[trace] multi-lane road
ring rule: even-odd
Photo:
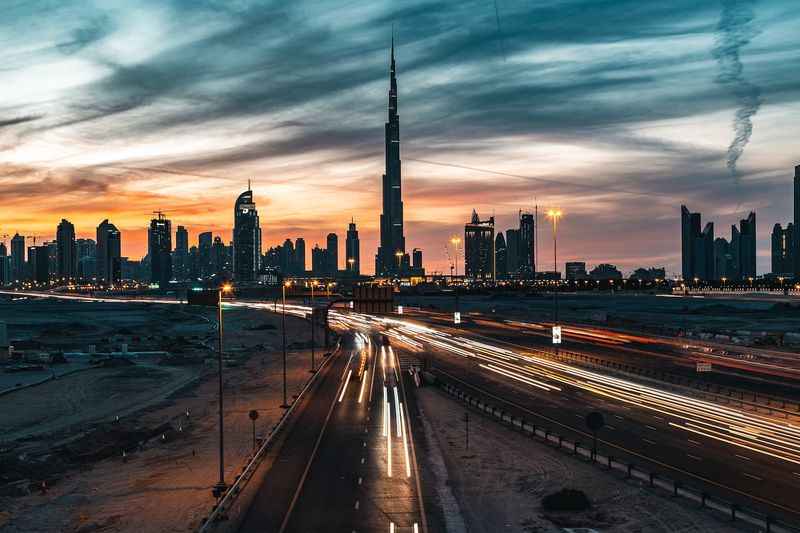
[[[310,461],[302,462],[303,480],[294,487],[290,511],[281,522],[286,531],[341,530],[412,531],[423,526],[419,484],[414,465],[413,438],[398,369],[398,349],[413,354],[433,367],[439,375],[494,401],[501,401],[533,422],[549,426],[570,439],[589,441],[584,417],[593,410],[604,413],[606,424],[598,437],[604,452],[753,509],[800,525],[800,428],[791,422],[665,390],[656,384],[555,361],[542,351],[547,339],[531,325],[486,319],[454,327],[438,315],[379,317],[341,311],[331,313],[332,326],[359,333],[360,340],[338,358],[336,389],[326,394],[329,401],[318,395],[317,417],[326,421]],[[609,356],[640,357],[645,364],[677,357],[658,342],[614,336],[595,331],[573,332],[573,343]],[[309,308],[290,304],[286,312],[305,317]],[[231,304],[273,309],[273,304],[239,302]],[[379,331],[391,339],[392,350],[376,339]]]

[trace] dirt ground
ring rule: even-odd
[[[182,366],[158,366],[139,363],[135,365],[89,370],[0,397],[0,425],[12,429],[17,440],[4,438],[6,448],[44,455],[58,455],[58,449],[46,449],[53,441],[90,440],[94,433],[115,424],[134,424],[138,428],[168,428],[163,435],[148,439],[142,447],[98,461],[68,465],[64,471],[54,476],[45,493],[35,490],[28,496],[0,497],[0,533],[31,532],[150,531],[193,531],[214,504],[211,489],[218,479],[218,443],[216,366],[209,364]],[[225,452],[226,480],[230,483],[252,450],[252,424],[247,413],[254,408],[260,413],[256,425],[256,435],[265,435],[282,414],[282,370],[279,316],[237,308],[226,314],[226,353],[228,361],[225,371]],[[289,402],[310,377],[309,333],[308,323],[287,317],[287,335],[290,347],[287,359]],[[120,423],[114,420],[120,412]]]
[[[473,533],[505,531],[514,532],[562,532],[570,528],[587,528],[586,533],[594,530],[612,533],[689,532],[729,532],[746,530],[726,523],[722,517],[699,509],[684,500],[677,500],[645,489],[641,483],[624,480],[532,440],[474,412],[469,414],[469,450],[465,446],[464,407],[432,386],[416,390],[427,445],[421,466],[430,470],[436,481],[433,490],[448,533],[467,531]],[[547,514],[540,506],[541,497],[563,488],[584,490],[593,505],[589,511],[572,514]]]

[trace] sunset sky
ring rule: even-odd
[[[123,254],[137,259],[145,253],[147,224],[153,211],[163,210],[176,225],[187,225],[193,245],[199,232],[213,230],[230,239],[234,200],[252,178],[265,247],[302,235],[309,249],[333,230],[343,237],[352,216],[361,232],[362,269],[372,273],[378,226],[388,83],[388,50],[393,26],[396,35],[407,246],[423,248],[427,270],[446,270],[445,243],[450,234],[461,233],[473,207],[484,217],[495,213],[500,231],[513,226],[518,209],[558,206],[566,213],[559,230],[559,261],[613,262],[626,271],[639,266],[665,266],[669,272],[680,271],[680,203],[716,222],[716,235],[730,238],[730,225],[754,208],[758,218],[759,274],[769,270],[769,234],[774,223],[791,220],[791,178],[800,157],[800,14],[796,0],[724,1],[561,0],[389,1],[370,0],[310,1],[188,0],[90,1],[12,0],[3,3],[0,32],[0,234],[25,234],[51,240],[62,216],[75,223],[79,236],[93,237],[96,225],[107,217],[123,231]],[[728,165],[738,111],[741,151],[733,174]],[[549,226],[542,226],[540,253],[552,269]]]

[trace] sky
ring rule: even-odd
[[[92,237],[99,222],[107,217],[123,231],[123,254],[137,259],[146,253],[146,229],[153,211],[163,211],[177,225],[187,226],[193,244],[198,233],[211,230],[229,240],[235,199],[251,179],[262,227],[264,247],[303,236],[309,249],[332,231],[343,237],[352,216],[360,230],[362,270],[372,273],[378,233],[390,38],[395,33],[407,247],[424,249],[427,271],[448,271],[446,244],[476,209],[482,218],[495,215],[499,231],[515,226],[519,209],[559,207],[564,213],[558,232],[559,270],[567,260],[617,264],[624,272],[640,266],[665,266],[668,272],[680,272],[680,204],[715,222],[717,236],[730,237],[730,226],[753,208],[758,213],[758,273],[769,271],[769,235],[774,224],[790,221],[792,170],[800,161],[800,13],[794,0],[748,0],[643,2],[639,0],[316,0],[312,1],[198,0],[78,1],[5,0],[0,35],[0,236],[16,233],[52,240],[61,217],[74,222],[79,237]],[[540,227],[540,269],[552,269],[551,229],[542,216]]]

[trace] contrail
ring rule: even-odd
[[[727,166],[732,176],[737,175],[737,163],[752,134],[752,118],[757,112],[762,102],[760,89],[743,77],[743,66],[740,59],[740,51],[757,33],[752,24],[755,17],[752,7],[754,0],[722,0],[722,9],[718,25],[713,55],[719,66],[720,71],[716,79],[717,83],[729,86],[737,100],[738,106],[733,122],[734,137],[727,150]]]

